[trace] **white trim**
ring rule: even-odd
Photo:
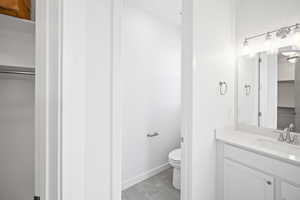
[[[48,37],[49,37],[48,41],[49,45],[48,50],[48,54],[49,58],[47,59],[48,63],[47,69],[48,92],[48,124],[49,122],[48,129],[49,133],[48,140],[48,153],[49,158],[48,163],[48,184],[47,198],[50,200],[58,200],[62,199],[61,178],[61,132],[62,132],[61,128],[62,122],[61,123],[62,115],[62,91],[61,87],[62,83],[62,68],[61,70],[62,62],[62,46],[61,42],[62,34],[62,1],[58,0],[50,0],[47,5],[48,5]]]
[[[236,58],[235,61],[235,77],[234,84],[235,89],[234,94],[234,124],[236,130],[238,126],[238,102],[239,96],[238,98],[239,84],[239,60],[238,55],[239,43],[240,42],[235,42],[235,54]],[[237,0],[234,0],[233,2],[235,6],[234,9],[235,15],[236,17],[237,9]],[[236,18],[234,18],[234,24],[236,28]],[[236,38],[237,37],[235,33],[235,40],[237,41]]]
[[[182,105],[183,109],[182,116],[182,135],[185,141],[182,147],[183,157],[181,175],[181,200],[191,200],[192,190],[192,151],[193,111],[193,66],[193,0],[183,0],[183,38],[182,47],[183,51],[182,56],[183,56],[182,63]],[[121,75],[121,55],[120,51],[121,47],[121,33],[123,0],[113,0],[112,5],[112,29],[113,33],[112,42],[112,144],[112,175],[111,194],[112,200],[121,200],[122,178],[121,174],[122,166],[122,138],[121,115],[122,111],[121,104],[121,89],[120,85]]]
[[[194,59],[193,54],[194,50],[193,43],[193,0],[183,0],[183,11],[182,50],[182,87],[182,120],[181,133],[184,141],[181,145],[182,152],[181,175],[181,200],[192,200],[192,151],[193,147],[192,138],[194,130],[194,108],[193,110],[194,102],[194,72],[193,74],[194,66]]]
[[[121,15],[122,17],[123,0],[113,0],[112,3],[112,65],[112,75],[111,79],[112,89],[112,104],[111,113],[112,111],[111,126],[112,131],[111,144],[112,158],[111,163],[112,167],[111,182],[111,200],[121,200],[122,182],[122,122],[121,118],[122,114],[121,101],[122,103],[121,94],[121,29],[122,23]]]
[[[61,198],[61,141],[61,56],[61,14],[62,2],[59,0],[36,1],[36,45],[35,56],[36,60],[35,93],[35,127],[36,137],[35,146],[36,150],[35,163],[35,195],[40,196],[41,200],[60,200]]]
[[[125,190],[139,183],[156,175],[165,170],[170,168],[171,166],[167,163],[166,163],[162,165],[145,172],[135,177],[125,181],[124,182],[122,185],[122,190]]]
[[[47,185],[46,181],[47,159],[47,150],[46,148],[48,131],[47,128],[47,116],[48,112],[47,103],[47,97],[48,87],[46,78],[47,72],[47,50],[48,46],[47,39],[47,18],[46,13],[47,7],[47,3],[43,1],[38,1],[36,9],[36,33],[35,37],[36,43],[35,55],[36,59],[36,64],[35,89],[35,194],[33,195],[40,196],[41,200],[46,200],[46,191]]]

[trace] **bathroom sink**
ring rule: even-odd
[[[257,145],[261,148],[267,149],[274,152],[286,154],[289,158],[290,159],[295,159],[295,158],[300,156],[300,146],[296,145],[289,144],[277,141],[266,139],[261,139],[261,138],[256,140],[256,145]]]

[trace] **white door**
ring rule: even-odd
[[[292,185],[288,184],[284,182],[281,185],[281,200],[299,200],[300,198],[300,187],[296,187]]]
[[[238,104],[238,111],[239,111],[238,115],[239,123],[244,124],[252,125],[254,126],[258,126],[258,111],[259,113],[258,106],[258,82],[259,76],[258,78],[259,71],[258,73],[259,66],[258,64],[259,60],[259,56],[255,55],[257,56],[251,57],[244,57],[239,60],[239,68],[241,68],[239,71],[238,96],[239,99]]]
[[[259,94],[260,111],[261,115],[260,120],[260,127],[276,129],[277,127],[277,100],[278,86],[277,88],[278,82],[278,59],[277,54],[261,53],[260,56],[261,60],[260,67],[260,87]]]
[[[234,162],[225,159],[224,164],[224,194],[225,200],[274,200],[274,181],[273,177],[271,177],[259,172],[243,166]]]
[[[295,64],[295,85],[294,83],[295,89],[295,121],[296,132],[300,132],[300,62],[299,62]]]

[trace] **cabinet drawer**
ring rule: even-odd
[[[300,167],[271,158],[267,156],[265,156],[249,151],[245,150],[229,145],[224,145],[224,158],[226,158],[235,161],[264,172],[275,176],[287,181],[291,182],[295,184],[300,185]]]

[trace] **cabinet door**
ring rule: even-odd
[[[225,159],[224,164],[224,200],[274,200],[274,178],[244,166],[231,161]]]
[[[281,196],[282,196],[281,200],[300,200],[300,188],[298,187],[296,187],[287,183],[283,182],[281,185]]]

